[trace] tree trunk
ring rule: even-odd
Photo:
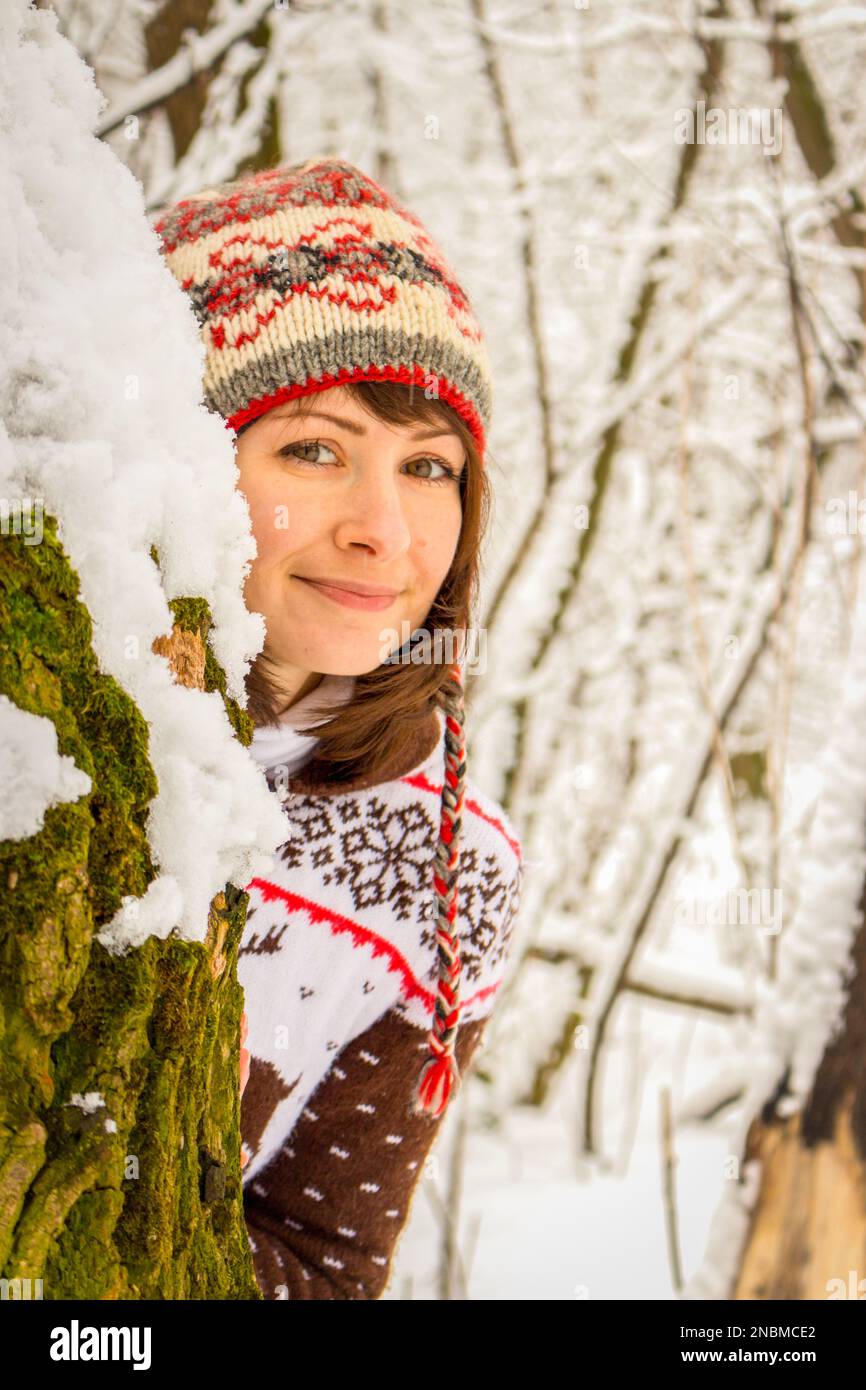
[[[243,994],[235,976],[248,897],[230,884],[212,900],[205,943],[150,938],[123,957],[112,955],[94,938],[130,895],[139,899],[156,873],[146,837],[146,813],[158,785],[148,757],[148,725],[116,680],[100,672],[91,645],[91,617],[78,598],[78,580],[57,540],[55,520],[46,515],[41,544],[5,534],[0,545],[0,618],[5,636],[0,661],[0,689],[17,707],[53,721],[60,750],[92,778],[90,794],[46,810],[42,829],[30,839],[0,842],[0,990],[3,1036],[0,1058],[0,1265],[4,1296],[85,1299],[259,1299],[243,1216],[239,1122],[239,1039]],[[168,656],[177,681],[225,694],[225,679],[206,642],[211,616],[203,600],[173,601],[174,632],[153,645]],[[250,722],[236,704],[226,700],[227,713],[241,741],[249,743]]]
[[[866,1296],[866,1019],[866,923],[858,931],[853,948],[854,971],[840,1030],[824,1051],[807,1104],[795,1115],[779,1116],[775,1110],[786,1083],[783,1077],[776,1094],[748,1129],[745,1158],[761,1162],[760,1184],[732,1296],[737,1299],[794,1299],[861,1298]],[[858,911],[866,911],[866,884]]]

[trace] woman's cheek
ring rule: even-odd
[[[435,592],[439,588],[447,575],[457,551],[459,541],[461,517],[459,513],[453,515],[432,532],[432,536],[419,540],[419,546],[423,564],[426,571],[431,578]]]
[[[284,496],[280,501],[273,498],[259,501],[251,510],[253,531],[257,544],[259,557],[265,559],[278,559],[281,555],[289,553],[298,547],[296,528],[293,524],[292,508]]]

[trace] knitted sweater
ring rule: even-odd
[[[252,750],[263,766],[277,760],[281,770],[266,770],[268,785],[283,797],[288,839],[276,852],[268,879],[253,878],[237,973],[245,992],[251,1072],[240,1105],[242,1138],[250,1157],[243,1172],[245,1215],[257,1279],[265,1297],[296,1299],[374,1299],[387,1285],[395,1249],[442,1120],[411,1112],[412,1095],[427,1048],[437,983],[433,873],[444,762],[444,721],[435,710],[414,737],[401,766],[385,767],[377,780],[335,785],[313,752],[314,740],[292,731],[258,730]],[[483,1035],[504,976],[523,877],[521,846],[502,809],[467,777],[461,835],[458,913],[462,968],[461,1013],[454,1053],[464,1080]],[[345,689],[329,677],[332,694]],[[307,699],[323,697],[324,684]]]

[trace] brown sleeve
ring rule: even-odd
[[[412,1098],[427,1048],[427,1037],[392,1010],[342,1050],[299,1118],[281,1150],[244,1189],[244,1208],[257,1280],[266,1298],[311,1299],[377,1299],[386,1287],[398,1238],[407,1222],[412,1196],[424,1170],[424,1160],[438,1135],[443,1120],[410,1114]],[[488,1019],[464,1023],[458,1030],[455,1052],[464,1083]]]

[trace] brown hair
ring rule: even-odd
[[[434,705],[442,705],[450,661],[448,634],[453,640],[454,660],[461,654],[460,633],[467,637],[478,592],[481,545],[490,515],[491,486],[488,474],[489,460],[482,462],[476,443],[464,420],[445,401],[427,398],[419,388],[388,381],[365,381],[345,384],[359,405],[375,417],[393,425],[444,423],[459,434],[467,459],[459,480],[463,521],[453,561],[420,631],[430,634],[424,640],[432,658],[424,662],[384,662],[370,672],[356,676],[352,701],[343,707],[316,728],[316,757],[329,764],[329,775],[337,782],[376,774],[379,767],[391,762],[428,718]],[[285,698],[270,679],[271,661],[265,649],[256,657],[246,678],[247,710],[256,727],[277,723]],[[311,408],[314,396],[298,397],[295,405],[301,415]],[[434,638],[438,630],[444,633],[441,649]],[[327,713],[321,706],[312,717]]]

